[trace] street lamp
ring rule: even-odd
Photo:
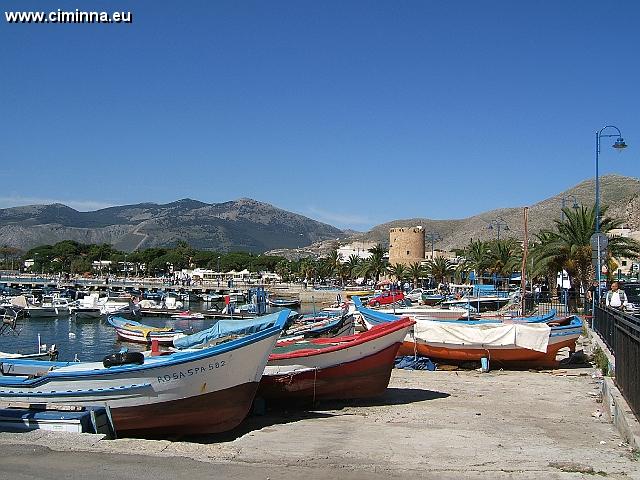
[[[579,207],[579,204],[575,195],[571,194],[567,195],[562,197],[562,204],[561,209],[562,207],[561,216],[561,221],[564,222],[565,217],[564,210],[566,205],[566,201],[573,200],[573,204],[572,206],[576,211]]]
[[[600,232],[600,198],[599,175],[599,162],[600,144],[601,138],[608,138],[615,137],[616,139],[612,147],[620,151],[628,147],[622,136],[620,131],[616,126],[608,125],[596,132],[595,172],[595,235],[597,236]],[[599,245],[597,247],[597,257],[596,274],[598,285],[596,292],[596,298],[599,305],[600,299],[601,278],[602,266],[601,249]],[[604,133],[607,129],[616,131],[614,133]]]
[[[494,219],[490,221],[488,226],[487,228],[492,231],[495,227],[497,230],[497,239],[499,242],[500,238],[500,230],[504,228],[504,231],[509,231],[510,229],[508,225],[504,219],[499,216]]]
[[[442,236],[437,232],[429,232],[425,233],[425,238],[431,242],[431,259],[433,262],[434,258],[434,244],[435,242],[443,240]]]

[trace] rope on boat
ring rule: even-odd
[[[315,404],[316,398],[316,389],[317,371],[317,367],[315,367],[314,369],[314,373],[313,392],[313,398],[312,403]]]

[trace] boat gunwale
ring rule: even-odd
[[[294,340],[287,342],[283,342],[284,345],[306,342],[316,345],[323,344],[327,344],[327,348],[311,349],[302,349],[281,354],[273,353],[269,354],[269,361],[271,361],[320,355],[361,345],[393,333],[399,330],[413,326],[416,321],[406,317],[394,321],[378,325],[369,330],[358,334],[342,337],[324,338],[320,338],[309,340]]]
[[[80,378],[102,376],[111,376],[134,371],[143,371],[171,367],[205,359],[242,348],[280,334],[288,316],[288,311],[282,310],[287,314],[280,314],[272,326],[264,330],[247,335],[247,336],[206,348],[177,351],[169,355],[154,357],[152,362],[140,364],[130,364],[118,365],[106,368],[87,370],[64,371],[54,370],[46,371],[44,375],[29,379],[18,381],[14,384],[8,383],[2,386],[24,386],[33,387],[48,383],[50,379],[57,380],[72,378],[76,379]],[[74,362],[40,362],[36,360],[13,360],[5,362],[0,357],[0,363],[49,367],[59,366],[60,368],[74,365]],[[4,377],[10,378],[11,374]]]

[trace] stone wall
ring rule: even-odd
[[[389,234],[389,265],[402,264],[407,265],[418,262],[419,263],[423,261],[425,257],[425,230],[420,226],[407,228],[403,227],[390,229]]]

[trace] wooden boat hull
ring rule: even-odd
[[[151,344],[153,340],[157,340],[158,344],[163,345],[173,345],[173,341],[178,338],[184,336],[182,331],[176,330],[160,331],[134,321],[130,321],[115,317],[108,317],[107,322],[114,328],[119,339],[123,341],[144,344]]]
[[[128,342],[144,344],[150,344],[153,340],[157,340],[160,345],[173,345],[173,340],[182,335],[181,333],[159,334],[150,334],[146,337],[135,332],[130,332],[123,329],[115,328],[117,335],[120,340]]]
[[[101,318],[102,314],[100,309],[74,309],[73,313],[76,319],[96,319]]]
[[[549,326],[548,341],[544,352],[523,347],[522,344],[501,345],[482,343],[478,340],[461,342],[458,334],[453,341],[444,341],[438,342],[427,332],[414,339],[415,333],[407,336],[397,355],[412,355],[416,354],[436,360],[458,363],[468,361],[477,361],[486,356],[492,364],[517,368],[546,367],[554,367],[558,365],[557,354],[560,349],[566,347],[573,351],[582,329],[582,323],[578,317],[571,318],[566,325]],[[356,305],[365,322],[370,327],[394,320],[395,316],[365,308],[357,300]],[[482,328],[481,324],[490,325],[500,323],[482,321],[476,322],[457,321],[448,323],[456,328]],[[419,323],[415,326],[423,326],[431,322]],[[511,322],[517,329],[519,322]],[[534,322],[530,325],[540,324],[545,322]],[[485,338],[490,342],[490,337]]]
[[[396,343],[379,352],[359,360],[331,367],[314,370],[310,369],[296,373],[276,374],[270,374],[268,366],[260,382],[257,396],[270,400],[306,400],[312,402],[320,400],[363,398],[381,395],[387,388],[397,352],[400,347],[400,343]]]
[[[556,359],[558,352],[561,348],[567,347],[574,351],[578,334],[565,339],[556,341],[550,340],[546,352],[541,352],[520,348],[492,348],[488,349],[478,348],[466,348],[431,345],[424,343],[409,341],[404,341],[398,352],[398,356],[419,354],[433,360],[448,361],[456,363],[468,361],[480,361],[482,357],[487,357],[492,365],[520,368],[540,367],[547,368],[556,367],[559,363]]]
[[[146,357],[143,364],[124,364],[105,368],[102,363],[44,362],[25,360],[2,361],[0,380],[0,401],[31,403],[66,404],[86,406],[109,406],[119,435],[142,435],[165,436],[216,433],[234,428],[248,413],[265,366],[289,313],[285,310],[273,325],[250,335],[209,348],[183,351],[164,356]]]
[[[146,437],[163,436],[169,432],[173,435],[192,435],[217,433],[230,430],[239,425],[249,412],[258,386],[258,382],[250,382],[219,391],[194,397],[159,403],[112,409],[112,416],[119,435],[138,437]]]
[[[294,350],[290,353],[272,353],[260,383],[257,395],[267,399],[295,401],[304,400],[308,401],[336,399],[363,398],[382,394],[387,387],[396,354],[404,338],[414,323],[413,320],[403,319],[361,334],[333,339],[318,339],[292,343],[301,347],[298,351]],[[321,347],[315,351],[312,346]]]

